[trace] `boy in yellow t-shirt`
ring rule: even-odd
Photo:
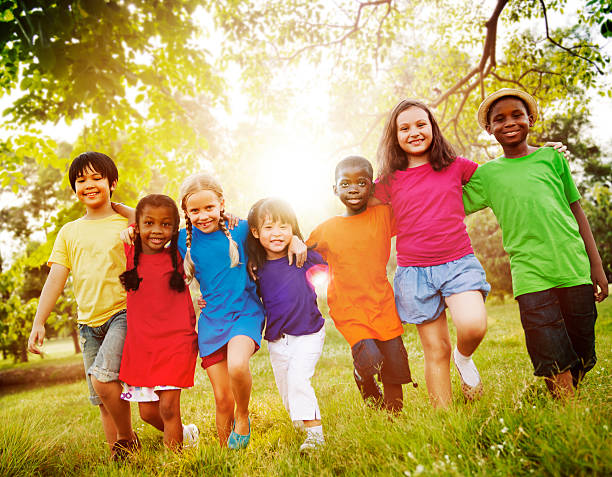
[[[112,210],[110,198],[117,184],[118,172],[114,162],[104,154],[96,152],[86,152],[73,159],[69,172],[70,184],[79,201],[84,203],[86,210],[85,216],[65,225],[60,229],[48,262],[50,271],[41,294],[28,343],[28,351],[39,354],[45,335],[45,324],[63,289],[71,269],[73,278],[73,289],[78,309],[78,324],[83,350],[84,366],[92,404],[99,406],[104,430],[113,460],[120,460],[141,447],[132,427],[129,402],[120,399],[121,387],[118,377],[121,358],[127,328],[126,319],[126,295],[118,277],[125,269],[125,254],[118,234],[127,226],[127,220]]]

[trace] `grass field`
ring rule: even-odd
[[[458,475],[504,476],[525,475],[612,475],[611,403],[612,333],[612,300],[608,299],[599,309],[597,328],[598,364],[585,380],[580,395],[572,402],[564,404],[550,400],[542,381],[533,378],[515,303],[489,306],[489,331],[475,358],[485,385],[486,395],[477,403],[463,403],[456,374],[453,369],[455,403],[449,411],[435,411],[429,406],[423,375],[423,357],[414,326],[408,327],[404,337],[417,387],[404,386],[405,406],[401,416],[393,418],[365,407],[352,380],[350,349],[328,320],[326,344],[313,381],[321,406],[327,445],[316,455],[302,456],[297,452],[304,436],[293,428],[278,396],[265,346],[251,360],[254,385],[251,403],[252,443],[244,452],[232,452],[218,448],[214,425],[214,403],[209,382],[201,368],[196,369],[196,387],[183,393],[182,410],[185,422],[195,422],[202,432],[199,448],[178,455],[164,451],[160,433],[142,422],[133,408],[135,426],[143,443],[143,451],[129,463],[121,465],[109,463],[97,408],[88,403],[85,381],[47,387],[0,396],[0,475],[97,475],[101,476],[170,475]]]

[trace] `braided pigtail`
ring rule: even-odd
[[[190,252],[192,240],[192,225],[191,221],[185,213],[186,227],[186,251],[183,264],[186,279],[185,280],[186,284],[190,284],[194,277],[195,269],[194,263],[191,258],[191,254]]]
[[[119,277],[121,283],[126,291],[134,291],[138,290],[140,282],[143,280],[138,274],[137,269],[139,256],[141,252],[142,248],[140,236],[138,233],[136,236],[134,247],[134,251],[133,268],[122,273]]]
[[[219,222],[219,227],[221,231],[225,234],[229,241],[229,246],[230,268],[236,267],[240,263],[239,260],[240,259],[239,252],[237,244],[232,237],[225,223],[226,217],[223,209],[221,211]]]
[[[170,278],[169,283],[170,288],[178,292],[183,292],[185,289],[185,282],[182,275],[179,271],[178,264],[178,232],[173,234],[170,245],[169,250],[172,260],[173,267],[173,271]]]

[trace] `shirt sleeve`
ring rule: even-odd
[[[373,196],[382,202],[386,204],[390,203],[391,199],[391,183],[392,177],[389,177],[383,180],[379,179],[375,180],[375,184]]]
[[[315,249],[325,260],[327,251],[324,244],[322,243],[323,239],[323,235],[322,231],[323,223],[314,229],[306,241],[306,245],[309,247],[315,247]]]
[[[461,161],[462,183],[463,185],[467,184],[470,180],[474,173],[478,167],[477,163],[468,159],[462,157],[458,157]]]
[[[463,188],[463,201],[465,214],[468,215],[489,206],[487,196],[487,192],[482,179],[482,166],[481,168],[477,168],[467,184]]]
[[[305,264],[304,265],[307,269],[317,265],[327,265],[327,263],[323,258],[317,251],[313,250],[308,250],[307,259]]]
[[[55,240],[52,251],[48,260],[47,264],[49,267],[54,263],[62,265],[68,268],[68,269],[72,269],[68,248],[66,241],[66,226],[63,226],[60,230]]]
[[[562,182],[565,196],[569,204],[578,201],[581,197],[581,196],[573,180],[568,162],[564,155],[556,151],[554,159],[556,162],[556,167]]]

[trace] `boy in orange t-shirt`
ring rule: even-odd
[[[329,264],[330,276],[327,298],[331,316],[337,328],[351,346],[354,363],[354,377],[364,400],[373,399],[375,405],[383,405],[388,411],[399,412],[403,405],[402,384],[412,382],[406,349],[401,338],[403,328],[396,310],[393,291],[387,277],[386,268],[390,253],[391,238],[395,233],[395,226],[390,206],[382,205],[367,208],[367,204],[372,192],[373,169],[369,161],[361,156],[349,156],[338,163],[335,172],[334,192],[346,207],[346,214],[327,219],[313,231],[307,241],[308,246],[313,246]],[[375,379],[376,374],[383,385],[382,393]]]

